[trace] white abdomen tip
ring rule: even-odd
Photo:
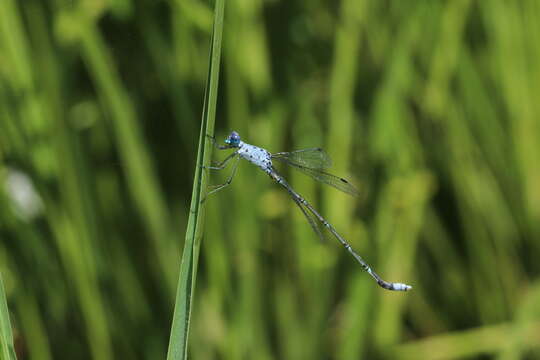
[[[408,291],[412,289],[412,286],[400,283],[394,283],[394,290],[401,291]]]

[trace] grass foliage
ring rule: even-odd
[[[13,337],[8,308],[7,305],[7,301],[5,291],[1,274],[0,275],[0,356],[1,359],[10,360],[16,360],[16,356],[14,348]]]
[[[190,320],[195,289],[200,245],[204,230],[205,204],[207,183],[204,169],[209,166],[213,147],[214,126],[216,110],[221,52],[225,0],[217,0],[215,6],[208,75],[205,93],[205,99],[199,137],[199,145],[192,196],[181,265],[170,339],[168,349],[167,360],[186,359],[188,346]]]
[[[217,97],[219,51],[214,16],[223,15],[223,1],[125,0],[0,0],[0,265],[14,341],[9,340],[8,313],[0,293],[1,346],[12,344],[19,359],[162,359],[227,359],[488,359],[540,359],[540,240],[540,41],[540,6],[538,1],[393,1],[355,0],[227,1],[224,18],[220,89]],[[198,201],[207,184],[224,183],[230,169],[208,176],[199,166],[210,161],[211,148],[204,133],[214,133],[213,117],[219,142],[233,129],[245,140],[274,152],[323,146],[334,160],[332,172],[350,179],[363,193],[357,199],[319,186],[303,175],[281,169],[293,187],[306,196],[383,278],[414,285],[410,293],[393,293],[381,290],[334,240],[321,244],[287,194],[257,169],[242,162],[231,186],[212,197],[197,211]]]

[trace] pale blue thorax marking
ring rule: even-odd
[[[272,167],[271,153],[264,149],[241,141],[239,143],[237,152],[239,156],[256,165],[266,172],[271,171]]]

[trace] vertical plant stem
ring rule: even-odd
[[[187,349],[192,302],[195,288],[198,259],[204,224],[205,203],[200,203],[207,185],[202,166],[209,165],[213,146],[206,135],[213,136],[217,97],[224,11],[224,0],[216,0],[211,49],[202,120],[199,141],[199,145],[191,203],[185,242],[181,265],[169,345],[167,360],[187,359]]]
[[[12,332],[10,323],[6,297],[1,273],[0,274],[0,358],[7,360],[16,360],[16,355],[14,349]]]

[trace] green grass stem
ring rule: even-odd
[[[190,210],[180,270],[171,332],[167,356],[167,360],[182,360],[187,358],[190,321],[195,287],[200,246],[204,230],[205,202],[201,202],[206,193],[207,177],[208,172],[202,168],[210,164],[213,145],[208,136],[214,137],[214,126],[216,110],[223,26],[225,0],[216,0],[215,7],[214,24],[212,32],[212,39],[203,113],[199,138],[199,143]]]
[[[15,360],[17,359],[14,348],[13,336],[12,331],[7,303],[7,300],[4,287],[2,278],[2,274],[0,272],[0,358],[3,360]]]

